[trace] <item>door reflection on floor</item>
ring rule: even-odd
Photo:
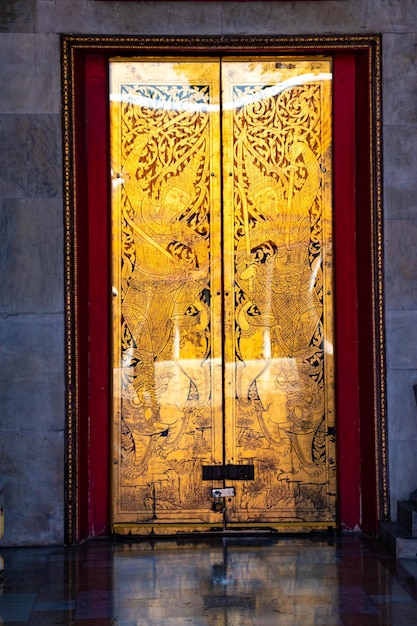
[[[407,567],[376,541],[358,535],[330,536],[262,536],[258,535],[156,540],[129,540],[118,542],[106,539],[90,541],[76,547],[47,546],[0,549],[5,562],[4,578],[0,582],[0,624],[55,626],[59,624],[114,626],[267,626],[372,626],[415,626],[417,610],[417,569],[409,558]]]
[[[337,544],[331,539],[318,540],[265,538],[226,538],[206,542],[202,540],[188,541],[159,541],[121,544],[114,555],[114,584],[115,604],[126,624],[185,624],[232,625],[303,624],[343,624],[338,615],[339,605],[338,568],[340,560]]]

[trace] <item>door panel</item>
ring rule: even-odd
[[[219,523],[219,517],[211,510],[211,499],[201,479],[201,463],[221,463],[223,451],[221,344],[221,298],[219,65],[211,62],[128,62],[115,60],[111,65],[111,140],[113,195],[113,282],[115,289],[113,301],[114,407],[114,455],[113,512],[115,522],[159,523],[168,522]]]
[[[225,331],[227,386],[225,413],[225,450],[227,463],[254,463],[255,480],[236,484],[236,497],[227,501],[227,523],[278,523],[302,526],[335,521],[335,473],[334,426],[331,213],[331,62],[327,60],[235,61],[222,62],[224,167],[225,195]]]
[[[335,502],[331,205],[331,64],[329,60],[261,60],[209,59],[133,60],[115,59],[110,64],[111,102],[113,328],[114,405],[113,420],[113,528],[155,528],[162,533],[191,524],[198,528],[242,525],[290,526],[293,530],[335,524]],[[203,466],[226,466],[253,465],[255,479],[203,481]],[[213,506],[212,489],[233,486],[236,496],[221,498],[220,507]]]

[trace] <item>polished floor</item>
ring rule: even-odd
[[[54,547],[0,548],[6,566],[0,584],[0,624],[18,626],[80,625],[161,626],[270,626],[344,625],[349,626],[417,626],[417,559],[397,560],[378,543],[368,538],[349,535],[340,537],[326,536],[304,537],[227,537],[146,541],[127,541],[95,540],[74,548]]]

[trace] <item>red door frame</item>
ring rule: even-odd
[[[74,544],[86,537],[110,534],[110,410],[111,398],[110,343],[111,317],[109,255],[110,246],[108,99],[108,57],[120,54],[130,55],[176,53],[222,55],[245,51],[245,46],[251,45],[251,54],[327,53],[333,56],[334,62],[334,223],[336,337],[336,364],[339,527],[343,529],[360,529],[371,534],[377,534],[378,522],[388,518],[384,365],[382,287],[380,149],[380,100],[379,96],[380,42],[379,37],[333,38],[296,38],[259,41],[254,51],[253,40],[225,40],[213,38],[206,44],[183,38],[155,41],[138,38],[108,38],[62,37],[63,73],[66,247],[67,357],[67,541]]]

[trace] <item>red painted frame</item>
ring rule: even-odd
[[[373,219],[371,207],[371,155],[369,95],[370,91],[369,50],[334,50],[334,199],[335,213],[334,228],[336,336],[336,363],[339,518],[341,529],[360,529],[375,535],[380,516],[379,493],[378,443],[375,433],[375,394],[368,391],[378,388],[372,338],[375,334],[373,236]],[[111,411],[110,330],[110,246],[108,118],[108,52],[80,47],[73,54],[73,167],[76,189],[73,201],[75,209],[74,287],[76,291],[75,322],[77,406],[75,420],[76,473],[75,494],[76,507],[68,534],[69,542],[76,542],[88,536],[110,534],[110,415]],[[137,54],[130,46],[129,55]]]
[[[359,390],[358,356],[357,283],[355,278],[357,273],[355,238],[356,229],[355,200],[355,154],[356,144],[355,121],[355,56],[343,54],[334,58],[333,138],[334,148],[333,160],[334,170],[334,201],[335,209],[334,232],[335,291],[336,351],[336,377],[338,425],[337,429],[339,481],[339,513],[342,527],[353,528],[359,524],[360,516],[360,441],[358,388]]]
[[[98,535],[108,532],[109,463],[110,439],[109,409],[110,387],[110,347],[109,343],[110,329],[110,261],[108,253],[110,237],[109,190],[109,155],[107,135],[108,113],[107,63],[103,56],[86,56],[86,136],[88,184],[88,221],[89,261],[88,265],[89,287],[89,318],[90,322],[89,343],[90,358],[89,379],[90,432],[89,477],[90,496],[88,500],[89,510],[89,534]],[[107,496],[103,497],[103,482],[106,486]]]
[[[75,247],[74,254],[76,258],[74,282],[76,290],[75,311],[75,335],[73,339],[77,347],[76,362],[76,381],[78,404],[74,427],[76,431],[75,436],[76,475],[73,487],[77,509],[74,516],[74,527],[69,534],[71,543],[87,536],[98,536],[109,533],[109,443],[110,351],[109,340],[110,308],[108,291],[110,282],[109,259],[109,211],[108,174],[109,170],[107,61],[105,55],[76,55],[74,62],[74,142],[76,149],[74,156],[74,173],[76,184],[75,207]]]

